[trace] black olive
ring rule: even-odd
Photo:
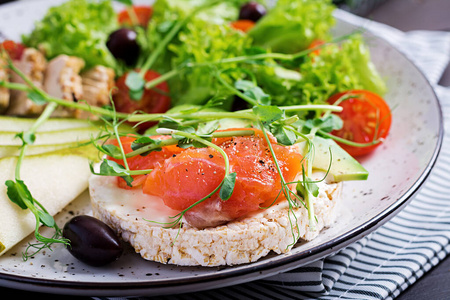
[[[234,99],[231,109],[231,111],[235,111],[242,110],[250,108],[250,106],[248,102],[238,96],[235,96]]]
[[[112,229],[107,225],[101,221],[93,217],[85,215],[81,215],[73,218],[66,223],[63,229],[63,236],[70,240],[70,246],[68,246],[68,251],[79,260],[87,264],[94,266],[103,266],[116,260],[121,256],[123,249],[121,242]]]
[[[241,6],[239,14],[239,19],[242,20],[242,19],[249,20],[256,22],[262,17],[266,14],[266,8],[261,4],[257,2],[251,1]]]
[[[127,65],[131,66],[135,64],[137,60],[140,53],[140,47],[137,41],[137,33],[133,30],[126,28],[121,28],[109,34],[108,40],[106,44],[109,50],[116,59],[124,61]]]

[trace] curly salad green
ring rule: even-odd
[[[234,101],[232,93],[215,78],[210,75],[212,70],[222,72],[225,79],[230,83],[238,79],[248,78],[250,72],[264,92],[271,95],[272,104],[281,105],[324,103],[333,94],[351,89],[365,89],[384,96],[386,87],[370,60],[370,54],[360,35],[356,33],[339,43],[331,43],[324,46],[320,56],[304,55],[288,61],[277,59],[276,53],[293,54],[306,50],[316,40],[331,42],[330,29],[336,24],[332,13],[335,8],[330,0],[280,0],[246,34],[236,30],[229,24],[238,18],[239,8],[246,0],[221,1],[190,16],[191,12],[211,1],[191,0],[158,0],[152,5],[153,13],[147,28],[136,27],[142,50],[137,65],[131,68],[142,68],[150,54],[156,57],[150,68],[162,75],[187,64],[202,65],[194,68],[184,68],[168,79],[173,106],[184,104],[204,104],[213,97],[225,99],[224,107],[229,109]],[[105,44],[109,34],[118,27],[116,14],[110,1],[73,0],[50,9],[45,17],[37,23],[31,34],[23,36],[23,41],[27,46],[43,48],[48,58],[61,54],[78,56],[86,60],[86,68],[97,64],[113,67],[119,75],[124,72],[123,66],[112,57]],[[185,18],[189,18],[164,47],[160,47],[170,30]],[[250,58],[235,63],[217,64],[219,60],[246,56]],[[268,54],[266,59],[251,59],[254,54]]]

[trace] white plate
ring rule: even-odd
[[[21,254],[27,241],[19,245],[0,258],[0,286],[25,290],[86,296],[101,295],[117,296],[170,294],[215,288],[259,279],[298,267],[335,252],[356,240],[368,234],[392,217],[411,200],[426,178],[435,162],[442,142],[443,128],[440,106],[431,86],[417,68],[399,52],[383,40],[367,33],[374,62],[383,76],[387,79],[389,91],[386,98],[393,111],[392,131],[384,144],[361,163],[371,172],[368,181],[345,183],[343,208],[344,213],[335,226],[322,232],[318,238],[311,242],[297,245],[290,253],[283,255],[270,255],[255,263],[225,268],[181,267],[160,264],[143,260],[130,249],[116,262],[106,267],[96,268],[88,266],[76,260],[62,247],[56,247],[53,252],[47,251],[26,262],[22,261]],[[0,6],[0,31],[9,38],[19,40],[20,35],[32,30],[34,21],[42,17],[50,5],[61,1],[37,0]],[[62,225],[75,214],[90,213],[89,200],[87,192],[65,209],[56,219]],[[354,30],[354,26],[340,20],[336,28],[338,35]]]

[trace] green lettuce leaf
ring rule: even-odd
[[[260,19],[252,29],[248,33],[253,39],[255,45],[270,49],[274,52],[293,53],[304,49],[316,39],[326,40],[329,35],[329,30],[335,23],[332,13],[335,7],[330,0],[316,1],[318,0],[279,0],[273,8],[268,11],[267,15]]]
[[[259,65],[253,66],[253,70],[260,86],[268,93],[272,95],[272,104],[277,105],[318,104],[325,103],[330,96],[336,93],[353,89],[365,89],[383,96],[386,92],[386,84],[371,61],[369,50],[360,35],[355,35],[340,44],[330,44],[323,47],[318,55],[313,54],[306,57],[296,70],[288,69],[278,65],[272,64]]]
[[[170,45],[169,49],[174,53],[173,64],[176,65],[186,62],[201,63],[205,63],[238,56],[243,55],[246,48],[250,47],[251,41],[248,36],[238,31],[233,29],[227,24],[212,24],[200,19],[196,19],[189,23],[184,31],[178,35],[180,43]],[[196,67],[191,69],[187,72],[169,82],[171,89],[177,91],[178,95],[175,99],[177,104],[203,104],[210,99],[214,97],[227,98],[231,96],[231,92],[218,82],[217,78],[213,76],[214,67],[207,66],[205,67]],[[242,76],[242,72],[238,69],[239,65],[234,63],[230,63],[225,66],[217,66],[218,70],[221,68],[234,69],[233,71],[225,72],[222,76],[232,85],[234,81]]]
[[[244,49],[250,46],[251,42],[248,36],[230,27],[229,23],[237,18],[242,0],[237,1],[226,1],[205,9],[192,16],[189,21],[172,40],[163,52],[159,54],[157,61],[153,64],[152,68],[161,73],[167,73],[178,66],[188,63],[206,63],[226,58],[238,56],[244,54]],[[221,85],[213,75],[213,67],[194,67],[168,81],[171,93],[173,105],[190,104],[202,104],[215,97],[226,98],[230,96],[231,92]],[[176,0],[172,1],[164,0],[156,0],[152,17],[147,29],[148,45],[146,51],[152,52],[176,23],[190,15],[193,10],[210,2],[206,0]],[[224,74],[225,79],[232,78],[239,78],[240,71],[235,71]],[[238,64],[228,64],[223,68],[236,68]],[[229,80],[230,84],[235,80]]]
[[[43,19],[35,23],[35,29],[28,35],[22,37],[23,43],[28,46],[38,48],[44,50],[46,57],[50,59],[58,55],[63,54],[71,55],[79,57],[85,60],[85,67],[89,68],[96,65],[101,65],[116,68],[117,62],[106,47],[106,42],[110,33],[118,27],[117,17],[109,0],[94,1],[82,0],[71,0],[58,6],[51,7]]]
[[[336,93],[352,89],[363,89],[368,90],[383,96],[386,91],[386,86],[384,81],[380,76],[375,67],[371,61],[369,50],[360,35],[356,35],[341,44],[331,44],[326,46],[321,50],[319,55],[308,56],[305,62],[300,65],[300,72],[302,75],[302,80],[299,84],[305,103],[313,103],[324,102],[332,95]]]
[[[236,20],[238,16],[240,7],[246,0],[235,0],[231,1],[224,1],[203,10],[194,15],[191,19],[194,25],[189,24],[190,28],[185,27],[181,29],[180,33],[171,41],[171,47],[167,47],[164,52],[159,55],[158,61],[154,64],[153,68],[162,73],[170,71],[174,65],[173,60],[174,56],[179,55],[173,52],[176,47],[178,53],[182,43],[179,38],[183,33],[188,34],[195,29],[202,31],[203,29],[211,26],[215,28],[219,25],[226,26],[232,21]],[[153,13],[147,29],[147,44],[143,52],[149,54],[154,50],[174,25],[177,22],[184,19],[188,16],[197,8],[211,2],[210,0],[156,0],[153,6]],[[198,27],[199,24],[205,27]]]
[[[153,6],[153,13],[152,18],[156,20],[159,24],[162,21],[174,21],[179,18],[183,18],[190,14],[195,9],[212,1],[210,0],[156,0]],[[212,24],[223,24],[237,19],[239,13],[240,5],[246,2],[245,0],[236,0],[234,1],[224,1],[202,11],[197,14],[193,19],[199,19]]]

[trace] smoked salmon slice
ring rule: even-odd
[[[236,180],[232,196],[226,201],[220,199],[218,192],[188,210],[184,215],[186,221],[192,226],[202,228],[220,225],[259,210],[285,198],[281,188],[281,179],[269,148],[261,130],[254,129],[255,134],[251,136],[239,136],[213,139],[212,142],[222,148],[229,158],[230,172],[236,172]],[[183,149],[175,145],[163,147],[161,151],[154,151],[145,156],[138,155],[127,160],[130,169],[153,169],[149,174],[136,176],[134,186],[141,186],[144,193],[162,198],[165,204],[172,209],[181,211],[186,209],[211,193],[219,186],[225,175],[225,161],[223,156],[212,147]],[[302,170],[301,164],[302,156],[295,146],[282,146],[277,144],[274,137],[270,135],[270,141],[285,182],[292,182],[297,180]],[[131,144],[135,138],[126,137],[121,139],[122,144],[126,153],[132,151]],[[121,188],[129,188],[120,177],[117,182]],[[152,138],[168,138],[166,136]]]

